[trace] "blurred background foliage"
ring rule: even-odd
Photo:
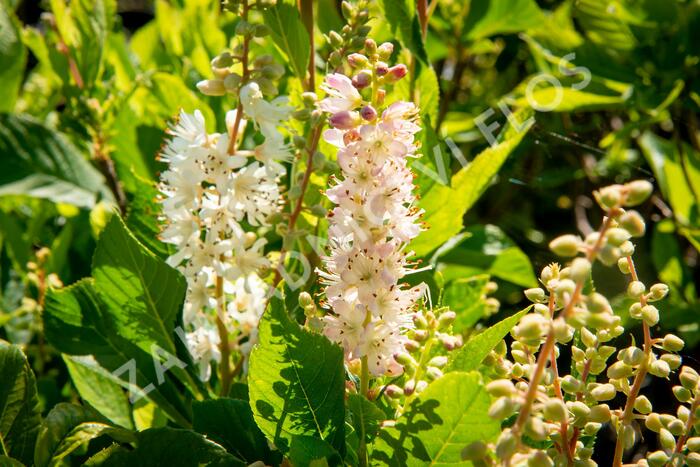
[[[485,297],[498,283],[497,297],[508,314],[522,303],[522,288],[536,286],[535,272],[554,259],[546,247],[550,239],[575,227],[584,234],[597,227],[600,215],[589,193],[598,186],[640,178],[653,180],[657,189],[643,214],[651,220],[637,248],[641,280],[663,279],[673,290],[663,305],[661,325],[688,339],[687,356],[693,358],[700,340],[700,305],[697,299],[698,274],[700,170],[700,3],[696,0],[504,0],[440,1],[380,0],[371,4],[370,38],[394,41],[397,60],[408,63],[411,77],[393,88],[394,97],[414,98],[422,108],[424,167],[434,171],[445,165],[443,185],[422,174],[418,176],[427,223],[432,227],[412,247],[441,274],[425,272],[415,279],[430,282],[435,300],[442,292],[444,302],[460,312],[456,327],[466,332],[497,310],[498,303]],[[24,346],[35,371],[44,412],[61,400],[77,398],[62,361],[43,338],[41,314],[46,288],[69,284],[88,275],[96,238],[115,206],[138,239],[163,258],[168,249],[157,240],[155,184],[160,166],[156,159],[168,123],[179,110],[201,109],[212,131],[223,126],[227,100],[197,94],[195,83],[211,76],[210,59],[228,47],[238,21],[215,0],[76,0],[0,1],[0,337]],[[339,1],[319,0],[316,5],[316,64],[319,75],[327,71],[330,50],[324,37],[343,26]],[[294,73],[300,69],[295,54],[267,42],[252,45],[288,64],[289,74],[281,89],[299,104],[302,88]],[[501,134],[501,145],[491,149],[479,121],[496,134],[509,120],[524,122],[533,99],[541,106],[527,132]],[[625,289],[623,275],[601,270],[597,288],[612,294]],[[318,204],[328,173],[313,174],[306,206]],[[321,222],[304,213],[300,227],[322,236]],[[303,163],[294,161],[289,179],[294,180]],[[297,247],[313,257],[312,247],[300,241]],[[474,162],[461,171],[459,158]],[[421,31],[421,17],[429,17],[426,31]],[[334,152],[322,144],[320,148],[329,159]]]

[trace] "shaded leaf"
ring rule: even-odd
[[[542,13],[534,0],[501,0],[497,1],[479,1],[470,3],[469,11],[462,28],[465,33],[464,39],[473,41],[494,35],[520,32],[539,25],[544,19]]]
[[[308,33],[303,24],[300,18],[298,10],[293,6],[282,2],[278,2],[273,6],[263,11],[263,15],[265,23],[271,30],[271,36],[277,46],[287,55],[292,69],[299,79],[304,80],[306,76],[306,71],[309,60],[310,48],[310,41]]]
[[[459,278],[447,284],[444,290],[443,297],[443,305],[448,306],[452,311],[456,312],[456,318],[453,324],[453,329],[457,334],[472,328],[484,315],[486,306],[484,300],[486,286],[489,281],[489,275],[479,275],[479,276]]]
[[[427,54],[421,33],[419,20],[416,14],[415,6],[415,2],[408,0],[381,0],[379,3],[383,10],[384,17],[389,24],[391,30],[394,35],[399,38],[403,45],[411,51],[420,60],[425,64],[429,63]]]
[[[10,10],[5,8],[0,8],[0,61],[3,65],[0,69],[0,84],[0,112],[8,112],[13,110],[23,78],[27,55],[27,51],[20,37],[20,29],[15,18],[11,14]]]

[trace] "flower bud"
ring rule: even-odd
[[[491,418],[498,420],[502,420],[510,416],[514,412],[515,406],[513,401],[510,397],[504,396],[497,399],[490,407],[488,413]]]
[[[544,404],[543,414],[545,419],[558,422],[561,422],[567,419],[568,411],[564,403],[560,400],[556,398],[551,398]]]
[[[591,269],[591,263],[586,258],[580,257],[573,260],[570,266],[571,274],[571,279],[576,282],[579,283],[585,282],[590,277]]]
[[[333,48],[337,49],[342,47],[344,42],[342,36],[335,31],[330,31],[328,35],[328,39],[330,44]]]
[[[642,316],[641,311],[642,307],[641,303],[637,302],[636,302],[631,305],[630,304],[629,310],[630,316],[635,319],[642,319]]]
[[[645,232],[645,223],[643,219],[639,213],[635,211],[631,210],[625,212],[618,218],[618,222],[619,226],[623,228],[629,232],[632,237],[642,237]]]
[[[407,75],[407,67],[403,64],[397,64],[387,70],[385,77],[385,82],[391,84],[392,84],[400,80]]]
[[[691,451],[696,452],[700,451],[700,437],[693,437],[688,439],[686,443],[686,447]]]
[[[593,398],[598,401],[605,401],[613,399],[615,396],[617,391],[613,385],[609,383],[604,383],[606,384],[601,384],[593,388],[590,393]]]
[[[499,459],[503,459],[510,458],[517,448],[518,440],[512,433],[510,429],[505,429],[501,434],[498,439],[496,443],[496,455]]]
[[[617,263],[618,267],[621,273],[626,274],[624,275],[630,274],[631,270],[630,269],[629,262],[625,256],[623,254],[623,257],[619,258]]]
[[[527,467],[552,467],[555,465],[553,460],[543,451],[536,451],[529,455],[527,462]]]
[[[299,305],[303,308],[314,304],[313,300],[311,296],[308,292],[304,291],[299,294],[298,302],[299,300]]]
[[[602,426],[602,424],[600,423],[596,423],[590,422],[585,424],[584,429],[584,433],[589,436],[593,436],[594,435],[599,431]]]
[[[575,418],[580,419],[586,419],[589,415],[591,410],[586,404],[581,401],[570,401],[566,403],[568,410],[573,414]]]
[[[669,461],[669,457],[664,451],[660,450],[652,453],[646,457],[650,467],[662,467]]]
[[[485,389],[491,396],[496,397],[512,396],[515,392],[515,387],[510,379],[500,379],[499,380],[495,380],[487,384]]]
[[[359,125],[362,122],[358,113],[354,111],[341,111],[332,115],[329,120],[330,125],[336,128],[343,130],[348,130],[353,128]]]
[[[414,379],[410,379],[412,380],[407,381],[404,386],[403,392],[405,396],[409,396],[413,394],[415,391],[416,387],[416,383]]]
[[[373,39],[367,38],[364,43],[364,49],[367,55],[372,55],[376,53],[377,49],[377,45],[375,41]]]
[[[396,399],[400,398],[403,394],[403,390],[398,386],[394,384],[389,384],[384,391],[384,394],[388,396],[388,397],[392,399]]]
[[[651,305],[644,305],[641,310],[642,319],[650,326],[655,326],[659,321],[659,311],[655,306]]]
[[[388,61],[391,56],[393,52],[394,48],[393,44],[390,42],[383,42],[377,49],[377,55],[378,53],[380,59],[383,60]]]
[[[602,247],[598,253],[597,258],[601,263],[607,266],[611,266],[617,263],[621,255],[620,253],[620,249],[612,245],[607,244]]]
[[[516,337],[528,340],[539,339],[546,331],[547,319],[540,315],[536,314],[528,314],[523,317],[518,325],[513,330]]]
[[[646,416],[645,420],[645,424],[646,428],[654,432],[659,433],[662,428],[663,430],[663,423],[658,413],[651,413]]]
[[[431,381],[438,379],[443,376],[443,374],[441,370],[435,367],[429,366],[426,370],[426,377]]]
[[[622,361],[626,364],[634,367],[640,365],[643,361],[645,357],[644,352],[640,348],[633,346],[624,349],[621,353]]]
[[[599,293],[595,292],[587,296],[587,303],[589,311],[596,314],[601,313],[611,313],[612,309],[607,298],[603,295]]]
[[[600,190],[593,193],[599,205],[606,211],[619,207],[622,199],[622,185],[612,185],[600,189]]]
[[[672,389],[673,393],[677,400],[678,400],[683,403],[688,401],[692,398],[692,394],[689,390],[682,386],[674,386]]]
[[[635,180],[624,185],[626,192],[625,206],[631,207],[636,206],[644,202],[653,192],[653,185],[649,182],[645,180]]]
[[[633,374],[633,368],[622,361],[618,361],[613,364],[608,368],[607,373],[608,378],[614,379],[618,379],[627,378]]]
[[[445,356],[434,356],[428,363],[428,365],[440,368],[444,367],[447,363],[449,359]]]
[[[367,87],[371,84],[372,80],[372,76],[370,71],[366,70],[362,70],[356,75],[351,80],[354,87],[361,90]]]
[[[700,454],[696,452],[690,452],[685,458],[685,462],[688,466],[689,467],[700,467]]]
[[[404,352],[400,352],[394,356],[394,360],[395,359],[397,363],[404,366],[415,367],[417,364],[414,358],[409,354]]]
[[[668,426],[668,430],[675,436],[679,436],[685,433],[685,425],[682,421],[678,419],[674,419]]]
[[[672,352],[678,352],[683,349],[684,345],[684,341],[679,337],[672,334],[667,334],[663,339],[662,347],[667,351]]]
[[[685,365],[681,370],[679,377],[681,384],[686,388],[692,391],[696,390],[698,383],[699,377],[697,372],[692,368]]]
[[[649,373],[655,376],[662,378],[667,378],[671,372],[670,367],[666,361],[660,360],[654,360],[649,367]]]
[[[416,327],[416,329],[427,329],[428,327],[428,322],[424,315],[421,313],[415,313],[413,317],[413,321]]]
[[[263,67],[260,71],[263,76],[268,79],[272,80],[276,80],[282,77],[285,72],[285,68],[280,64],[276,63],[272,63]]]
[[[621,245],[628,240],[631,236],[629,232],[625,229],[621,228],[612,228],[607,231],[606,236],[607,241],[612,245],[617,246]]]
[[[651,403],[647,397],[640,394],[635,400],[634,405],[634,409],[638,411],[639,413],[644,414],[648,414],[653,410]]]
[[[650,296],[649,298],[653,301],[657,301],[662,299],[666,297],[670,288],[667,285],[662,283],[658,283],[651,286],[650,291]]]
[[[549,244],[549,248],[556,254],[563,257],[571,257],[577,254],[582,240],[577,236],[570,234],[566,234],[552,240]]]
[[[441,313],[438,319],[438,330],[445,330],[453,323],[456,318],[456,312],[448,310]]]
[[[645,285],[640,281],[631,281],[628,285],[627,289],[627,293],[630,298],[639,299],[643,295],[646,290]]]
[[[366,105],[360,110],[360,114],[363,119],[367,121],[372,121],[376,119],[377,117],[377,111],[370,105]]]
[[[633,255],[635,251],[635,247],[633,243],[630,241],[626,241],[620,245],[620,251],[621,255],[625,257]],[[628,264],[629,266],[629,261]]]
[[[208,96],[221,96],[225,95],[226,91],[223,80],[204,80],[200,81],[196,85],[199,91]]]
[[[348,56],[348,64],[353,68],[365,68],[368,64],[368,59],[366,56],[359,53],[353,53]]]
[[[544,303],[547,299],[546,294],[542,288],[531,288],[524,291],[524,293],[528,300],[535,303]]]
[[[222,69],[231,67],[233,64],[233,56],[228,52],[223,52],[211,60],[211,64],[212,68]]]
[[[675,448],[676,441],[674,437],[670,431],[665,428],[661,428],[659,432],[659,440],[661,445],[664,449],[671,450]]]
[[[565,392],[570,394],[574,394],[582,390],[582,382],[571,375],[567,375],[562,378],[560,383],[562,388]]]
[[[564,319],[560,317],[553,321],[553,326],[554,334],[555,338],[558,343],[566,343],[570,342],[573,337],[574,333],[573,327],[569,326]]]
[[[475,441],[465,447],[461,452],[461,459],[464,461],[478,461],[485,458],[488,452],[488,447],[484,442],[480,441]]]
[[[609,406],[606,404],[599,404],[590,408],[590,412],[588,418],[589,422],[601,423],[605,423],[609,421],[611,417],[611,412]]]

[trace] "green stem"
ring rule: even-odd
[[[360,387],[360,392],[364,397],[368,397],[369,387],[369,374],[368,359],[366,355],[361,358],[361,364]]]

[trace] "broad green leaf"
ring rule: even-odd
[[[79,358],[81,365],[90,367],[94,371],[127,389],[135,401],[144,396],[158,404],[171,419],[184,426],[189,425],[188,409],[184,403],[168,371],[159,376],[155,368],[152,354],[138,347],[125,336],[116,331],[114,320],[115,310],[110,309],[102,300],[91,278],[59,290],[48,290],[43,317],[46,339],[59,351]]]
[[[474,41],[494,35],[520,32],[538,26],[543,20],[542,13],[534,0],[501,0],[497,1],[470,1],[469,11],[462,29],[464,33],[463,39]]]
[[[319,438],[311,436],[293,436],[290,449],[288,456],[293,466],[306,467],[338,466],[343,465],[341,457],[335,449],[325,441]]]
[[[0,112],[8,112],[13,110],[23,78],[27,55],[27,51],[20,37],[20,29],[17,21],[9,10],[5,8],[0,8],[0,61],[3,65],[0,68],[0,102]]]
[[[379,3],[383,10],[384,16],[390,27],[392,32],[401,42],[414,55],[425,64],[429,63],[427,54],[421,33],[420,26],[415,7],[415,2],[408,0],[381,0]]]
[[[32,246],[26,237],[26,233],[21,227],[16,218],[8,213],[0,210],[0,233],[5,247],[17,271],[24,271],[29,260]]]
[[[0,465],[4,467],[25,467],[23,463],[18,460],[12,458],[7,456],[1,455],[0,456]]]
[[[440,89],[435,71],[431,66],[422,63],[416,64],[416,76],[412,85],[411,80],[407,77],[397,82],[391,96],[392,100],[403,100],[415,103],[419,108],[422,115],[426,116],[428,126],[437,119],[440,95],[439,94]],[[432,148],[423,148],[424,151],[432,151]]]
[[[41,419],[34,375],[24,355],[18,347],[0,340],[0,405],[0,431],[3,452],[27,465],[31,464],[33,457],[34,446]]]
[[[115,381],[113,376],[104,374],[104,370],[88,364],[82,359],[63,354],[63,359],[70,375],[71,380],[82,400],[94,408],[104,417],[116,425],[133,430],[134,426],[131,415],[131,408],[123,388]]]
[[[27,116],[0,114],[0,191],[0,195],[24,195],[82,207],[93,207],[99,197],[111,200],[111,194],[105,184],[103,176],[85,160],[78,150],[60,133]]]
[[[598,45],[619,51],[627,51],[633,49],[637,42],[627,22],[624,18],[624,9],[621,3],[616,1],[613,8],[609,0],[577,0],[574,5],[574,16],[579,22],[589,40]]]
[[[125,221],[129,229],[138,240],[161,259],[165,259],[171,255],[174,251],[171,245],[164,243],[159,240],[161,229],[158,218],[162,211],[161,204],[156,201],[156,197],[158,192],[154,184],[148,181],[136,178],[136,180],[139,184],[139,188],[134,192],[128,206],[127,215]]]
[[[410,404],[394,426],[381,430],[371,456],[371,465],[409,466],[431,466],[462,465],[461,452],[464,447],[477,440],[488,442],[494,440],[501,431],[500,423],[487,415],[491,400],[478,373],[453,372],[445,375],[431,384],[416,398]]]
[[[419,256],[425,256],[457,233],[462,229],[462,218],[466,212],[478,199],[488,186],[494,176],[508,157],[518,146],[533,124],[533,120],[529,119],[532,111],[520,111],[511,116],[520,126],[507,126],[503,133],[503,137],[493,146],[487,148],[452,177],[451,186],[447,186],[436,184],[419,202],[419,206],[425,210],[424,220],[430,228],[429,232],[418,237],[410,244],[410,248]]]
[[[129,450],[123,449],[116,449],[103,455],[99,464],[104,467],[113,466],[147,467],[156,466],[192,466],[243,467],[247,465],[244,461],[227,452],[222,446],[193,431],[173,428],[155,428],[136,433],[135,447]]]
[[[111,426],[105,419],[91,409],[67,403],[60,403],[51,410],[42,424],[38,434],[34,456],[34,465],[38,467],[46,467],[63,463],[63,459],[84,444],[95,438],[105,434],[109,434],[118,438],[128,440],[133,436],[129,431]]]
[[[480,333],[472,337],[460,348],[451,353],[445,372],[456,371],[469,371],[476,370],[484,359],[511,330],[525,314],[529,311],[531,307],[527,308],[497,323]]]
[[[325,441],[341,453],[344,453],[344,371],[342,350],[322,336],[303,329],[290,319],[284,307],[283,299],[273,297],[259,324],[259,341],[250,356],[249,379],[250,402],[257,424],[272,442],[283,452],[288,452],[295,436],[313,436]]]
[[[310,46],[310,41],[308,33],[303,24],[300,18],[298,10],[294,6],[281,2],[277,2],[275,6],[266,9],[263,13],[265,23],[271,30],[271,36],[278,48],[280,49],[287,55],[292,69],[299,79],[304,80],[306,76],[307,66],[309,62]]]
[[[364,436],[368,442],[374,439],[379,429],[381,422],[386,419],[385,415],[375,404],[359,394],[350,394],[348,398],[348,408],[351,414],[353,426],[359,437]]]
[[[248,400],[230,399],[224,398],[193,403],[193,429],[219,444],[232,454],[250,464],[261,460],[267,465],[276,465],[281,461],[280,456],[273,454],[264,435],[256,425]]]
[[[75,43],[70,44],[84,83],[88,87],[92,86],[100,73],[103,65],[104,50],[108,34],[112,26],[112,22],[116,16],[116,0],[71,0],[70,5],[70,10],[78,34]]]
[[[510,105],[520,108],[529,107],[542,112],[563,112],[604,110],[618,108],[622,108],[631,95],[631,86],[613,85],[612,81],[606,84],[593,80],[586,84],[584,75],[579,73],[572,77],[564,77],[549,73],[543,73],[539,75],[528,76],[514,92],[515,97],[507,100]]]
[[[535,287],[537,282],[533,268],[529,258],[500,228],[494,225],[487,224],[468,227],[465,231],[452,239],[436,252],[431,261],[442,274],[446,282],[470,277],[479,274],[487,274],[523,287]]]
[[[486,286],[489,280],[489,275],[480,275],[471,277],[462,277],[448,283],[444,289],[443,298],[443,305],[448,306],[451,310],[456,312],[456,318],[453,324],[454,331],[458,333],[471,329],[484,315],[486,307],[484,299]]]

